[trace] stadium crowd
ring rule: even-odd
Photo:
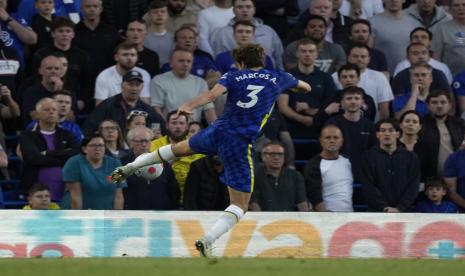
[[[229,205],[228,192],[220,177],[224,166],[217,156],[192,155],[164,165],[163,175],[152,181],[135,175],[118,185],[112,184],[107,177],[115,168],[159,147],[188,139],[222,114],[226,95],[196,110],[192,117],[174,115],[178,107],[215,84],[223,74],[236,69],[231,53],[233,48],[254,43],[260,44],[266,51],[266,68],[286,71],[312,85],[312,92],[307,94],[286,91],[281,94],[254,147],[255,181],[250,207],[251,211],[416,212],[465,212],[465,0],[109,0],[0,0],[0,208],[49,209],[222,210]]]

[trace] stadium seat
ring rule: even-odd
[[[0,180],[0,208],[20,208],[25,205],[27,204],[27,202],[21,199],[20,196],[20,180],[14,179],[16,180]]]

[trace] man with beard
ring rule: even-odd
[[[428,107],[429,113],[423,117],[422,130],[418,142],[421,152],[423,152],[421,163],[422,175],[422,180],[428,177],[437,175],[441,176],[443,171],[443,166],[448,156],[459,149],[464,139],[465,131],[465,122],[463,119],[451,116],[448,114],[451,108],[451,93],[443,90],[438,90],[430,93],[426,100]]]
[[[366,152],[362,157],[362,163],[361,178],[362,190],[368,205],[368,211],[375,212],[397,213],[411,211],[414,202],[418,195],[420,178],[420,171],[418,159],[415,153],[397,145],[397,140],[400,135],[400,128],[396,119],[390,118],[379,120],[376,126],[376,136],[379,142],[379,145]]]
[[[97,78],[95,88],[95,101],[96,107],[104,100],[113,96],[121,92],[121,86],[122,76],[126,73],[133,70],[140,73],[143,78],[143,88],[140,96],[142,100],[148,103],[150,96],[149,83],[150,85],[150,74],[145,70],[136,66],[138,55],[136,45],[126,42],[122,42],[116,47],[114,57],[116,65],[107,68],[100,73]]]
[[[174,33],[180,27],[185,24],[197,24],[197,15],[185,9],[187,5],[187,0],[168,0],[167,5],[169,16],[168,20],[166,24],[167,31]]]
[[[133,71],[129,71],[123,75],[118,93],[101,102],[88,117],[83,127],[83,131],[85,135],[89,135],[95,132],[102,121],[106,119],[111,119],[118,123],[118,124],[125,134],[127,130],[126,120],[131,111],[138,111],[147,113],[146,122],[147,126],[153,123],[159,123],[161,127],[161,130],[164,130],[164,121],[162,117],[152,109],[153,108],[141,100],[141,92],[144,86],[145,78],[140,72],[135,70]]]
[[[187,115],[183,114],[176,116],[176,109],[167,115],[166,127],[167,135],[161,137],[151,142],[150,152],[157,151],[160,147],[171,144],[175,144],[179,142],[187,139],[188,129],[188,119]],[[190,167],[191,163],[203,157],[203,154],[192,154],[194,155],[185,156],[178,159],[171,164],[175,176],[180,188],[181,194],[182,196],[184,193],[184,188],[186,180]],[[182,197],[181,200],[182,203]]]
[[[325,35],[327,27],[327,22],[322,16],[316,15],[310,15],[306,27],[303,34],[317,45],[318,53],[318,59],[315,60],[315,66],[319,68],[322,71],[330,74],[337,71],[340,67],[346,63],[346,55],[342,47],[338,44],[325,41]],[[294,41],[287,46],[283,54],[284,65],[286,69],[290,69],[296,66],[297,62],[296,52],[298,41]]]

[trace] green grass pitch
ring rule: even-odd
[[[376,276],[380,275],[411,276],[444,276],[465,275],[465,260],[421,260],[411,259],[393,260],[371,259],[259,259],[255,258],[235,259],[165,258],[73,258],[66,259],[53,258],[45,258],[41,259],[0,259],[0,276],[21,276],[25,275],[42,276],[87,276],[91,275],[106,276],[138,276],[161,275],[172,276],[176,275],[191,276],[268,276],[277,275],[281,276],[304,275],[308,276],[325,275],[337,275],[356,276],[365,275]]]

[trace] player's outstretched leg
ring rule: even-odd
[[[117,168],[112,172],[111,177],[113,183],[119,183],[124,181],[131,175],[135,173],[137,169],[152,164],[160,163],[164,162],[168,162],[176,158],[172,150],[172,145],[167,145],[161,147],[157,150],[150,153],[141,155],[132,162],[125,165],[126,166],[121,166]]]
[[[195,244],[196,249],[200,252],[201,256],[206,257],[210,257],[212,253],[212,245],[218,238],[231,229],[237,224],[244,214],[244,210],[241,208],[233,204],[226,208],[221,216],[215,223],[212,228],[208,231],[206,235],[196,241]]]

